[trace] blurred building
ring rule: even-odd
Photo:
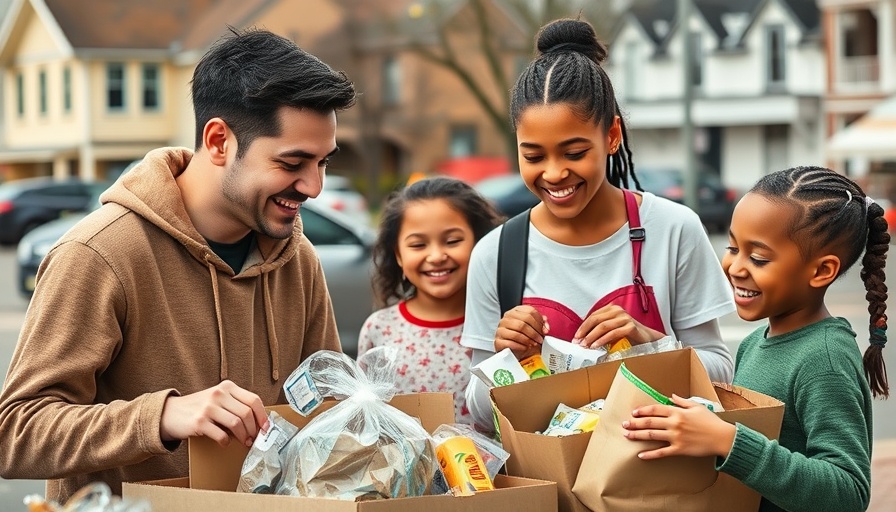
[[[477,47],[477,26],[468,0],[77,0],[13,0],[0,28],[0,68],[3,72],[3,120],[0,127],[0,160],[15,176],[42,175],[97,177],[111,176],[152,148],[165,145],[194,146],[194,123],[188,88],[193,68],[206,49],[231,26],[239,27],[259,26],[288,37],[335,68],[345,71],[362,92],[358,106],[340,115],[337,138],[342,150],[334,160],[333,171],[349,175],[407,177],[413,171],[430,171],[445,159],[475,155],[507,157],[507,138],[486,115],[463,80],[436,63],[444,37],[451,40],[468,76],[480,79],[496,66],[512,81],[531,53],[531,37],[513,11],[497,0],[482,1],[490,28],[501,34],[496,62],[489,62]],[[482,81],[480,94],[505,105],[508,84]]]
[[[822,11],[826,45],[825,49],[829,72],[825,92],[826,136],[830,138],[827,151],[831,166],[860,180],[870,189],[869,194],[896,201],[896,0],[817,0]]]
[[[684,121],[684,65],[682,37],[686,34],[692,40],[692,117],[695,128],[695,149],[698,165],[718,173],[726,184],[742,189],[750,187],[761,175],[796,164],[823,164],[824,121],[822,103],[826,73],[820,23],[820,12],[814,0],[693,0],[686,31],[677,14],[677,0],[657,0],[632,2],[611,40],[608,68],[629,127],[636,166],[683,165],[685,158],[680,129]]]

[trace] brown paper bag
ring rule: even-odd
[[[702,458],[678,456],[646,461],[636,457],[639,452],[660,447],[667,443],[656,441],[632,441],[623,436],[622,422],[631,417],[631,411],[638,407],[657,403],[657,399],[623,375],[624,368],[620,366],[610,388],[600,422],[591,437],[572,491],[584,505],[595,512],[614,511],[697,511],[720,510],[737,512],[757,510],[760,496],[732,477],[714,470],[715,456]],[[757,393],[732,387],[717,396],[703,396],[708,399],[729,404],[740,409],[732,411],[734,418],[773,437],[777,436],[780,425],[781,403]],[[702,375],[691,375],[692,385],[703,379],[709,382],[704,371]],[[650,375],[639,375],[648,385],[652,385]],[[667,368],[666,372],[687,371],[687,368]],[[673,392],[656,387],[656,391],[667,396]],[[698,388],[707,389],[702,384]]]

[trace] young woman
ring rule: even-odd
[[[656,341],[668,334],[695,348],[713,380],[731,381],[733,361],[721,338],[717,318],[734,311],[733,297],[697,215],[686,207],[647,193],[634,193],[624,189],[637,183],[625,129],[609,78],[601,66],[607,52],[586,21],[563,19],[544,26],[537,37],[538,56],[521,74],[511,93],[510,115],[517,135],[521,175],[531,191],[542,201],[529,211],[528,259],[522,303],[504,313],[499,305],[496,276],[501,228],[493,232],[478,243],[471,258],[463,345],[473,349],[473,365],[509,346],[519,359],[538,352],[546,334],[593,348],[625,338],[634,344]],[[477,424],[484,429],[493,429],[491,404],[486,385],[473,378],[466,395]]]

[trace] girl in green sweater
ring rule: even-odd
[[[886,342],[886,289],[884,267],[890,239],[883,209],[866,195],[853,181],[831,170],[817,167],[798,167],[764,176],[739,202],[732,218],[729,247],[721,262],[733,288],[739,317],[751,321],[767,318],[769,322],[742,341],[737,354],[734,383],[770,395],[786,403],[780,439],[775,442],[743,425],[726,423],[702,405],[674,396],[676,407],[655,405],[638,408],[624,424],[626,438],[668,441],[668,446],[638,454],[644,460],[676,455],[717,456],[717,469],[730,474],[763,495],[760,511],[865,511],[870,501],[870,466],[872,435],[871,396],[888,397],[887,375],[881,352]],[[870,315],[870,345],[862,359],[853,329],[845,319],[831,316],[824,303],[825,292],[833,281],[844,273],[864,254],[860,276],[864,280]]]

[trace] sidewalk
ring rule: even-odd
[[[891,512],[896,511],[896,439],[876,440],[873,445],[872,468],[871,474],[872,480],[872,491],[871,502],[867,512]]]

